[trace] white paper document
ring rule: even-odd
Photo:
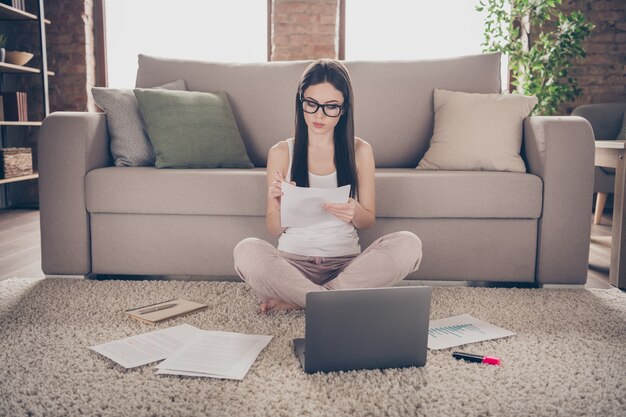
[[[105,356],[126,368],[132,368],[165,359],[169,355],[183,346],[191,338],[202,330],[187,324],[183,324],[178,326],[146,333],[110,342],[90,347],[90,349]]]
[[[322,208],[322,204],[327,203],[347,203],[350,191],[350,185],[346,185],[338,188],[320,188],[298,187],[283,181],[282,186],[283,195],[281,198],[281,227],[305,227],[323,224],[334,224],[341,223],[342,221]]]
[[[273,336],[251,335],[219,331],[206,331],[202,330],[184,346],[172,354],[164,361],[156,366],[158,374],[166,374],[209,377],[242,380],[260,353],[271,340]]]
[[[437,350],[488,340],[510,336],[515,334],[515,333],[480,320],[467,314],[436,320],[431,320],[429,324],[428,349]]]

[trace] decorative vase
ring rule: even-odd
[[[27,63],[32,59],[34,55],[32,53],[23,51],[6,51],[5,55],[6,63],[12,64],[20,66],[24,66]]]
[[[4,48],[0,48],[0,62],[5,62],[6,54],[6,49]]]

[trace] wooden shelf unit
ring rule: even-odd
[[[43,105],[43,119],[49,114],[49,92],[48,77],[54,75],[54,72],[48,70],[48,66],[46,44],[46,24],[51,24],[50,20],[45,19],[44,10],[44,0],[36,0],[36,5],[37,11],[33,13],[18,9],[2,3],[0,3],[0,21],[6,21],[25,22],[34,22],[38,25],[39,43],[39,67],[37,68],[12,64],[4,62],[0,62],[0,79],[4,74],[25,75],[37,75],[41,77],[41,90]],[[5,143],[7,132],[7,127],[41,126],[42,121],[0,121],[0,130],[2,133],[0,140],[0,147]],[[30,175],[4,179],[0,179],[0,185],[13,183],[23,181],[37,179],[40,175],[36,172]],[[5,188],[3,192],[7,192]]]
[[[41,126],[43,122],[39,121],[8,121],[0,120],[0,126]]]
[[[36,179],[39,177],[38,173],[34,173],[30,175],[16,177],[5,179],[0,179],[0,185],[2,184],[6,184],[16,182],[28,180]]]
[[[17,65],[4,62],[0,62],[0,73],[24,74],[41,74],[41,70],[37,68],[30,67]],[[48,76],[53,76],[54,72],[47,70]]]
[[[39,20],[38,16],[34,14],[18,9],[2,3],[0,3],[0,20],[31,20],[35,21]],[[44,23],[48,24],[52,23],[48,20],[44,18]]]

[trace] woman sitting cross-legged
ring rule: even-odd
[[[261,239],[247,238],[238,243],[234,249],[235,269],[244,281],[248,283],[261,301],[260,312],[304,308],[307,292],[314,291],[391,286],[418,269],[422,256],[422,243],[416,235],[405,230],[380,237],[362,252],[356,229],[370,228],[375,222],[375,164],[371,146],[365,141],[354,136],[353,115],[353,94],[349,75],[344,65],[337,61],[324,59],[313,62],[304,72],[296,96],[296,126],[295,137],[278,143],[269,150],[267,165],[268,196],[266,218],[267,227],[272,236],[280,235],[278,248]],[[350,185],[350,197],[346,204],[325,204],[324,209],[341,221],[335,224],[304,227],[281,227],[280,218],[282,187],[284,181],[302,187],[329,188]]]

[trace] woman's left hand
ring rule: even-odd
[[[350,198],[347,203],[327,203],[323,204],[323,209],[332,214],[341,220],[347,223],[351,222],[354,217],[357,203],[354,199]]]

